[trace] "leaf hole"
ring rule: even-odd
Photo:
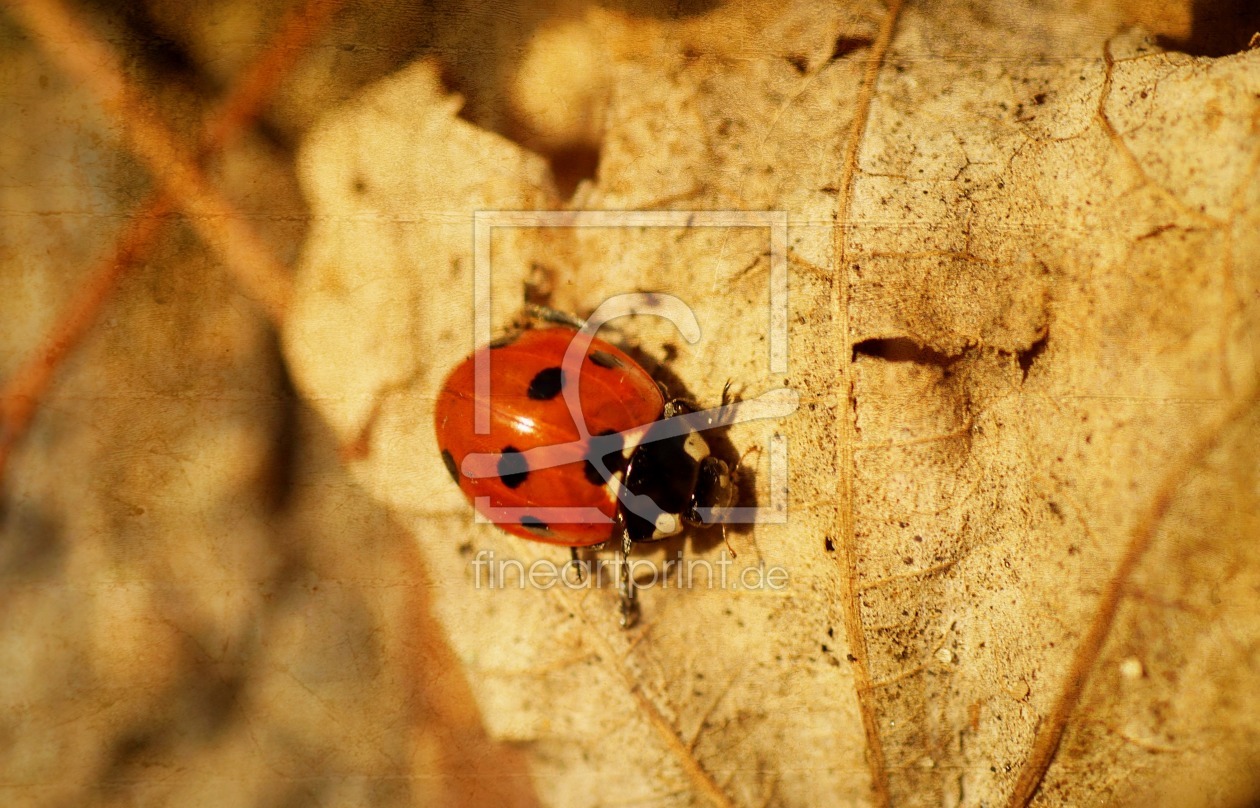
[[[852,360],[856,362],[859,356],[865,356],[891,362],[910,362],[947,368],[957,361],[961,356],[952,356],[921,344],[908,337],[893,337],[889,338],[873,338],[854,343]]]
[[[1049,334],[1048,331],[1040,337],[1027,348],[1017,353],[1017,360],[1022,372],[1022,379],[1026,381],[1030,370],[1034,363],[1045,351],[1048,345]]]
[[[868,37],[853,37],[841,35],[835,41],[830,59],[833,61],[840,59],[853,52],[873,45],[873,40]]]

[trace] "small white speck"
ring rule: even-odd
[[[955,658],[953,653],[949,648],[941,647],[935,654],[936,659],[943,664],[950,664],[954,662]]]
[[[1144,674],[1144,668],[1142,663],[1137,657],[1130,657],[1123,660],[1119,665],[1120,675],[1126,679],[1133,680],[1141,678]]]
[[[698,433],[693,432],[688,434],[684,442],[684,450],[692,459],[698,462],[709,456],[710,450],[707,443]]]
[[[682,526],[677,515],[669,513],[660,513],[655,522],[656,537],[666,537],[675,535],[681,531]]]

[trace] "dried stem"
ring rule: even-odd
[[[855,438],[851,402],[846,400],[841,417],[837,421],[837,534],[840,551],[837,555],[844,584],[840,599],[841,616],[846,632],[856,692],[866,740],[866,760],[870,775],[873,804],[882,808],[891,805],[888,761],[881,737],[865,630],[862,622],[857,540],[852,511],[852,475]],[[847,393],[852,390],[850,354],[848,275],[848,225],[858,171],[859,151],[864,141],[874,102],[875,87],[885,63],[902,9],[902,0],[891,0],[868,59],[845,149],[841,177],[836,186],[841,189],[834,226],[835,259],[830,280],[832,321],[838,337],[833,346],[837,361],[836,378],[842,380],[840,389]]]

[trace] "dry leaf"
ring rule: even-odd
[[[304,150],[314,216],[287,351],[304,392],[334,429],[361,488],[336,467],[327,432],[294,409],[268,326],[185,229],[135,268],[46,398],[4,481],[0,551],[4,794],[16,804],[372,804],[437,803],[996,804],[1247,804],[1256,798],[1256,456],[1257,55],[1240,52],[1257,26],[1243,3],[927,4],[812,6],[620,3],[602,9],[560,0],[550,4],[350,7],[302,65],[256,135],[219,165],[216,180],[285,259],[308,219],[289,182],[286,142],[345,97]],[[746,398],[785,387],[801,394],[798,413],[733,429],[732,453],[754,446],[745,476],[759,505],[774,503],[773,435],[788,437],[788,522],[732,535],[735,572],[783,566],[788,586],[646,588],[643,625],[628,634],[615,629],[613,589],[478,589],[476,557],[564,559],[476,524],[435,458],[428,413],[441,376],[472,347],[473,209],[782,211],[788,218],[790,365],[771,374],[769,227],[503,228],[493,232],[493,323],[509,321],[526,280],[550,285],[555,304],[582,310],[629,288],[672,292],[694,306],[703,334],[694,346],[654,317],[619,321],[613,334],[705,404],[731,379]],[[4,15],[5,296],[0,296],[0,378],[11,381],[149,183],[85,88],[65,78]],[[286,10],[231,0],[191,8],[156,1],[72,9],[116,49],[171,128],[191,135],[215,91],[236,80]],[[716,563],[725,557],[718,536],[700,534],[644,554]],[[418,52],[433,55],[375,88],[357,87]]]
[[[285,347],[299,387],[353,452],[352,474],[412,529],[433,582],[433,605],[465,669],[490,734],[527,749],[535,788],[544,804],[932,805],[1077,804],[1245,804],[1260,788],[1246,765],[1260,757],[1260,643],[1256,378],[1260,321],[1260,53],[1205,59],[1162,50],[1107,8],[958,2],[908,6],[784,4],[717,9],[683,20],[647,20],[592,7],[555,22],[572,48],[529,52],[504,98],[535,143],[588,143],[595,111],[601,121],[598,171],[564,201],[545,158],[463,119],[434,62],[420,61],[334,110],[306,141],[299,166],[314,216]],[[432,431],[432,402],[445,373],[473,347],[474,211],[543,209],[785,211],[788,217],[789,371],[769,372],[770,227],[500,227],[491,233],[492,324],[509,323],[527,279],[550,278],[555,305],[584,311],[627,289],[672,293],[693,307],[703,332],[694,346],[654,317],[618,321],[616,337],[660,362],[706,405],[731,378],[746,398],[786,386],[800,393],[801,408],[787,418],[738,425],[728,437],[738,451],[788,438],[788,521],[734,534],[734,572],[783,566],[788,586],[647,588],[641,627],[617,631],[612,588],[487,588],[475,560],[564,558],[479,524],[443,470]],[[770,451],[750,459],[758,504],[772,503]],[[572,80],[547,59],[576,54],[603,71]],[[686,544],[686,558],[717,562],[725,550],[713,535]],[[557,84],[558,102],[532,94]]]

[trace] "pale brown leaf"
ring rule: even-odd
[[[285,346],[299,385],[348,448],[355,478],[408,521],[434,580],[433,605],[469,678],[490,734],[527,748],[538,796],[549,804],[1138,804],[1175,792],[1180,804],[1241,805],[1257,792],[1244,764],[1260,755],[1253,691],[1257,688],[1256,400],[1260,232],[1260,55],[1253,51],[1211,60],[1163,50],[1111,6],[958,3],[740,6],[667,21],[584,8],[538,22],[538,40],[572,47],[521,51],[518,79],[474,96],[467,115],[548,153],[547,158],[463,118],[434,61],[419,61],[330,113],[304,145],[300,170],[314,213]],[[613,589],[486,588],[472,563],[480,552],[524,562],[565,556],[480,526],[442,468],[432,430],[432,401],[447,371],[474,346],[472,217],[476,210],[786,210],[791,293],[788,373],[768,372],[769,266],[765,228],[504,228],[492,237],[492,323],[508,326],[528,280],[547,279],[554,305],[584,312],[623,290],[670,292],[692,305],[704,333],[694,346],[652,317],[618,322],[616,336],[667,367],[701,403],[714,403],[728,378],[746,398],[783,386],[800,392],[801,408],[787,419],[736,426],[729,435],[736,451],[789,439],[788,522],[733,535],[734,570],[783,565],[791,582],[783,591],[698,586],[644,590],[644,624],[626,633],[615,628]],[[596,137],[599,167],[564,199],[555,144],[590,145]],[[751,456],[758,503],[771,502],[768,452]],[[688,543],[686,557],[716,561],[725,551],[715,536]],[[598,66],[565,83],[560,57]],[[520,120],[513,128],[478,110],[497,105]]]

